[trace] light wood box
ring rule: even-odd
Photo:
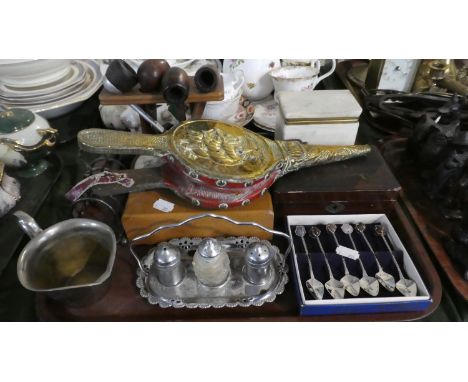
[[[247,206],[240,207],[224,210],[207,210],[196,207],[167,190],[154,191],[135,193],[130,194],[122,217],[122,222],[128,238],[132,239],[163,225],[180,222],[190,217],[208,212],[229,217],[237,221],[254,222],[273,230],[274,216],[270,193],[266,191],[265,195],[253,201]],[[243,226],[238,226],[222,220],[210,218],[204,218],[176,228],[166,229],[140,242],[142,244],[154,244],[174,238],[187,237],[247,236],[254,236],[268,240],[272,238],[271,234],[255,227]],[[154,202],[161,198],[176,205],[171,212],[163,212],[153,208]]]

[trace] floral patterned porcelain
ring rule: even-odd
[[[246,125],[253,119],[255,111],[255,106],[246,98],[242,96],[239,102],[238,110],[235,115],[228,119],[226,122],[236,124],[242,126]]]
[[[269,74],[273,80],[275,91],[275,99],[277,99],[277,93],[281,91],[292,91],[297,92],[309,90],[313,90],[319,82],[331,75],[334,71],[336,67],[336,60],[332,60],[332,66],[330,70],[321,76],[319,75],[320,69],[320,60],[313,60],[310,66],[286,66],[272,70]]]
[[[259,60],[255,59],[225,59],[223,63],[223,72],[227,73],[234,72],[238,70],[242,71],[244,73],[245,81],[243,88],[243,95],[253,101],[260,100],[268,96],[273,90],[273,84],[271,79],[268,74],[273,69],[281,67],[279,59],[263,59]]]
[[[242,87],[244,83],[244,77],[241,71],[237,71],[233,73],[222,73],[224,85],[224,100],[218,101],[207,102],[204,111],[202,118],[205,119],[214,119],[226,121],[228,119],[237,112],[238,105],[242,94]]]
[[[276,127],[276,120],[279,106],[272,96],[270,96],[262,100],[255,103],[255,110],[253,118],[255,126],[259,128],[270,132],[274,132]]]

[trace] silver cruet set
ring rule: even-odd
[[[179,223],[159,227],[132,240],[130,249],[139,266],[137,272],[137,285],[140,290],[140,294],[152,304],[157,304],[163,307],[184,307],[195,308],[247,306],[254,305],[258,306],[274,300],[278,294],[282,293],[288,280],[286,259],[291,247],[291,239],[287,234],[271,230],[253,222],[238,222],[227,217],[213,214],[204,214],[189,218]],[[261,240],[255,237],[179,238],[159,243],[140,258],[136,244],[162,230],[180,226],[206,217],[225,220],[238,225],[252,225],[273,235],[287,239],[289,246],[283,255],[276,246],[265,240]]]

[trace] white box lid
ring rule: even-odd
[[[296,120],[309,121],[325,120],[334,119],[358,119],[362,111],[361,107],[349,90],[308,90],[310,91],[294,92],[285,91],[279,92],[278,97],[280,109],[282,115],[286,121]]]

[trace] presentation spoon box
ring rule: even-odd
[[[349,90],[311,90],[300,92],[279,92],[278,97],[279,104],[275,134],[275,139],[285,140],[298,139],[309,144],[326,145],[351,145],[355,143],[359,125],[359,120],[362,110],[359,104]]]
[[[289,233],[293,239],[293,246],[291,274],[295,289],[301,315],[325,315],[379,313],[417,311],[423,311],[429,307],[432,302],[429,292],[410,255],[404,246],[391,223],[385,214],[352,214],[348,215],[293,215],[287,216],[287,222]],[[307,233],[312,226],[319,226],[322,232],[320,239],[326,253],[335,278],[339,280],[344,274],[341,257],[335,253],[336,245],[332,236],[325,229],[325,224],[338,224],[336,234],[339,244],[353,248],[348,236],[341,231],[341,225],[345,223],[352,224],[363,223],[367,225],[366,236],[381,262],[385,272],[392,274],[396,283],[399,279],[397,270],[381,238],[374,235],[372,227],[377,224],[383,224],[388,230],[387,239],[395,250],[394,253],[405,277],[415,281],[417,288],[417,295],[413,297],[405,297],[397,291],[389,292],[379,285],[379,294],[374,298],[361,289],[357,297],[352,296],[346,291],[344,299],[333,299],[326,290],[322,300],[315,300],[305,286],[305,282],[310,278],[307,261],[301,239],[295,233],[295,227],[299,225],[305,226]],[[305,237],[313,267],[315,278],[325,284],[329,277],[325,263],[316,241],[307,234]],[[360,253],[360,257],[369,276],[374,276],[377,271],[377,265],[372,254],[358,232],[354,230],[352,236]],[[348,260],[347,265],[350,273],[359,278],[363,275],[358,261]]]

